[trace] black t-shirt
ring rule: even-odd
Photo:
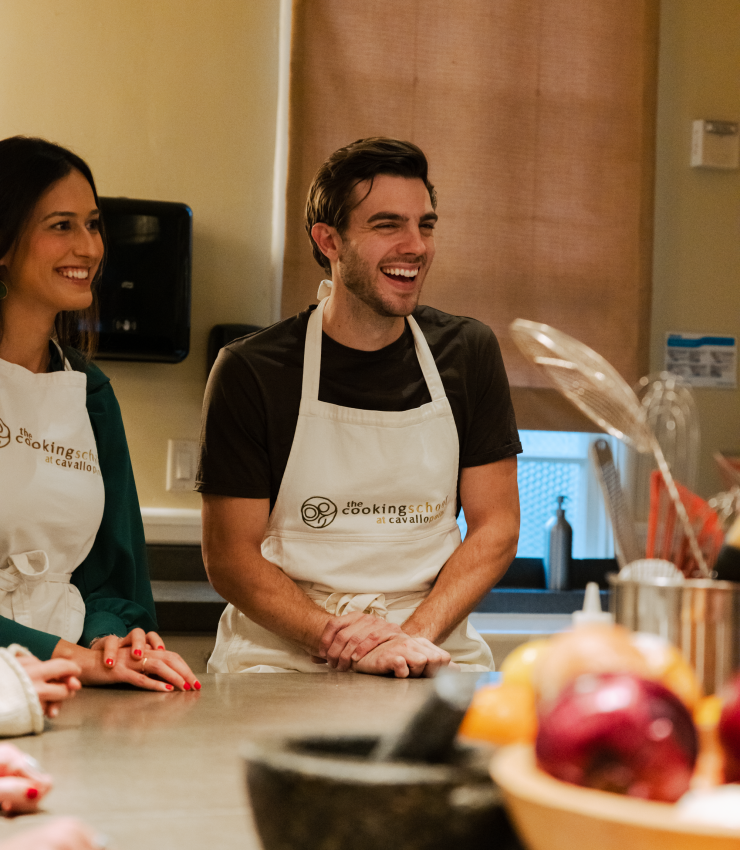
[[[300,406],[305,338],[311,307],[300,314],[229,344],[219,354],[206,388],[196,491],[242,498],[268,498],[274,507],[293,441]],[[509,388],[497,340],[490,328],[474,319],[453,316],[429,307],[419,307],[413,313],[430,347],[452,409],[460,441],[460,468],[487,464],[521,452]],[[396,341],[377,351],[352,350],[323,334],[319,400],[360,410],[401,411],[417,408],[431,400],[415,351],[412,332],[407,323],[404,332]]]

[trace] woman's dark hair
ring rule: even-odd
[[[327,271],[331,270],[329,260],[321,251],[311,235],[313,225],[320,222],[333,226],[342,236],[348,224],[350,213],[364,198],[351,206],[350,200],[354,186],[364,181],[371,181],[365,198],[372,189],[374,178],[380,174],[422,179],[428,191],[434,210],[437,202],[435,190],[428,178],[428,162],[420,148],[413,143],[385,137],[370,137],[361,139],[334,152],[319,169],[310,187],[306,205],[306,227],[312,246],[314,258]]]
[[[90,168],[79,156],[60,146],[40,138],[17,136],[0,140],[0,258],[5,256],[18,242],[39,200],[51,186],[75,170],[79,171],[90,184],[97,207],[99,202],[93,177]],[[91,285],[93,296],[92,305],[84,310],[71,312],[61,311],[55,319],[55,333],[60,347],[73,346],[81,352],[87,363],[96,351],[98,310],[97,287],[102,271],[102,261]],[[0,301],[0,335],[2,332],[2,301]],[[101,220],[100,230],[105,247],[105,234]]]

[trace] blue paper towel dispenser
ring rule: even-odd
[[[192,248],[192,210],[183,203],[100,197],[100,209],[106,233],[108,249],[99,291],[99,346],[96,359],[125,360],[175,363],[183,360],[189,352]]]

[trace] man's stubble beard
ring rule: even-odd
[[[347,290],[381,317],[389,318],[404,317],[410,315],[418,304],[421,290],[416,291],[414,298],[403,302],[403,306],[394,306],[383,299],[376,289],[374,272],[364,260],[359,256],[350,243],[345,243],[342,254],[338,257],[342,267],[342,281]]]

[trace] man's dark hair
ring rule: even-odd
[[[0,140],[0,258],[4,257],[19,241],[41,197],[57,182],[76,170],[82,174],[89,184],[98,208],[99,202],[93,175],[87,163],[71,151],[41,138],[16,136]],[[102,272],[103,264],[102,260],[92,284],[93,302],[87,310],[58,313],[55,322],[55,333],[60,346],[74,345],[81,351],[85,360],[89,360],[95,352],[97,340],[97,288]],[[106,242],[104,227],[101,219],[100,230],[104,246]],[[0,336],[2,333],[2,310],[0,305]]]
[[[372,190],[374,179],[377,175],[389,175],[422,179],[428,191],[434,210],[437,202],[435,190],[428,178],[428,162],[420,148],[413,143],[385,137],[371,137],[356,141],[334,152],[320,167],[309,189],[306,207],[306,229],[310,238],[315,260],[327,271],[331,270],[329,260],[321,251],[311,235],[312,226],[319,222],[332,226],[343,236],[348,224],[350,213]],[[366,195],[351,206],[351,194],[357,184],[369,180],[370,184]]]

